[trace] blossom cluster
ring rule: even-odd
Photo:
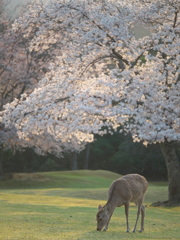
[[[20,142],[24,145],[35,148],[38,153],[50,152],[59,155],[66,151],[80,151],[88,142],[92,142],[94,134],[105,134],[108,129],[116,129],[122,125],[124,130],[132,133],[134,141],[142,141],[146,144],[158,142],[180,140],[180,56],[180,40],[179,36],[180,30],[179,1],[166,0],[158,1],[154,0],[150,1],[144,0],[129,1],[101,0],[96,1],[90,0],[86,1],[64,0],[52,0],[44,4],[33,4],[26,13],[14,22],[13,28],[15,32],[21,30],[24,36],[31,36],[32,40],[29,45],[29,50],[38,52],[53,47],[57,50],[56,61],[50,62],[49,71],[43,79],[39,82],[38,87],[28,96],[23,94],[20,100],[15,100],[11,103],[6,105],[1,118],[7,128],[15,127]],[[136,24],[148,30],[149,34],[141,38],[136,38],[132,30]],[[32,27],[36,25],[36,32],[33,36]]]

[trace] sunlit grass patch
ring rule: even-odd
[[[63,197],[59,196],[59,197],[56,196],[40,195],[39,191],[37,189],[38,193],[38,194],[31,195],[33,194],[25,194],[5,193],[1,193],[0,200],[0,201],[4,201],[11,204],[20,204],[18,205],[22,206],[22,204],[41,205],[57,206],[66,207],[75,207],[73,206],[80,207],[93,207],[96,203],[96,206],[99,202],[99,201],[92,199],[75,198],[71,197]],[[42,193],[44,192],[43,190]]]

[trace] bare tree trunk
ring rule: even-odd
[[[84,169],[88,169],[89,162],[90,152],[91,143],[88,143],[86,147],[86,155],[85,162]]]
[[[3,178],[3,149],[0,145],[0,179]]]
[[[178,203],[180,203],[180,163],[175,150],[175,146],[176,142],[173,141],[169,142],[165,141],[164,143],[161,143],[161,149],[166,163],[168,175],[168,188],[169,194],[168,198],[169,202]]]
[[[72,156],[72,170],[77,170],[78,168],[77,160],[78,156],[77,152],[74,152]]]

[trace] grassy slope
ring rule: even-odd
[[[96,171],[88,170],[80,170],[76,171],[69,171],[55,172],[35,173],[25,174],[21,173],[12,175],[11,179],[4,181],[0,181],[0,189],[4,189],[25,188],[27,189],[32,188],[101,188],[109,186],[112,181],[120,177],[120,175],[118,174],[107,171],[101,170],[94,170]]]
[[[109,186],[113,180],[118,178],[120,175],[105,171],[75,171],[73,172],[59,172],[31,174],[16,174],[13,179],[0,182],[0,239],[6,240],[34,240],[32,239],[43,240],[49,239],[52,240],[69,240],[78,240],[111,239],[179,239],[180,233],[180,218],[179,220],[180,207],[170,208],[158,208],[148,207],[145,225],[145,232],[141,234],[125,233],[125,217],[123,208],[116,209],[111,221],[109,230],[106,232],[99,232],[95,231],[96,225],[95,216],[98,204],[104,204],[106,199],[107,191]],[[167,199],[167,183],[150,183],[148,192],[146,196],[145,203],[147,204],[155,201]],[[135,223],[136,207],[131,205],[130,214],[130,220],[131,226]]]

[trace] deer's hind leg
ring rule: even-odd
[[[129,202],[128,202],[123,206],[125,206],[125,210],[126,220],[127,229],[126,232],[129,232],[130,231],[129,224],[129,220],[128,219],[129,215],[128,217],[129,213]]]
[[[141,227],[140,232],[144,231],[144,225],[145,211],[145,207],[143,204],[141,207]]]
[[[139,218],[139,217],[141,210],[142,205],[142,201],[139,201],[135,204],[137,204],[138,208],[136,222],[135,223],[133,232],[137,231],[136,230],[137,225]]]

